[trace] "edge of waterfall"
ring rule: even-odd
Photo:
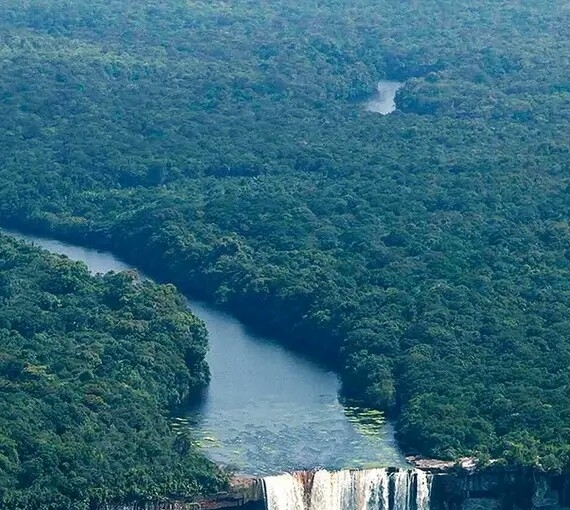
[[[265,477],[263,481],[266,510],[429,510],[430,505],[431,487],[433,475],[419,469],[385,468],[330,471],[323,469],[312,471],[301,471]]]

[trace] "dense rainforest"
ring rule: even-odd
[[[111,502],[134,503],[170,496],[193,497],[200,493],[215,491],[225,485],[225,474],[199,453],[189,431],[175,428],[169,414],[204,386],[210,376],[204,360],[207,345],[205,327],[185,307],[183,300],[172,286],[161,286],[138,279],[135,273],[112,273],[93,277],[83,265],[0,235],[0,509],[93,509]]]
[[[214,0],[4,0],[0,14],[0,223],[111,250],[154,275],[232,311],[248,323],[332,364],[342,376],[345,395],[391,414],[404,450],[447,459],[468,454],[554,470],[570,467],[570,142],[570,11],[566,1],[524,0],[379,0]],[[402,81],[393,115],[379,116],[362,107],[381,78]]]

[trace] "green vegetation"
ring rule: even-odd
[[[395,416],[400,440],[408,451],[447,458],[470,453],[559,470],[570,465],[570,228],[569,171],[570,93],[567,70],[570,57],[570,11],[564,1],[526,0],[426,0],[419,2],[356,0],[193,1],[107,0],[4,0],[1,13],[0,218],[3,223],[112,250],[146,270],[226,308],[258,328],[280,336],[292,346],[319,354],[341,371],[346,395]],[[365,112],[360,103],[382,78],[406,80],[397,97],[398,112],[386,117]]]
[[[130,503],[159,500],[168,497],[192,497],[199,493],[216,491],[225,484],[225,475],[197,452],[188,433],[178,434],[169,424],[168,413],[207,382],[209,374],[205,363],[206,335],[204,326],[185,309],[183,302],[173,287],[138,281],[134,273],[110,273],[105,276],[91,276],[85,266],[0,236],[0,443],[0,507],[4,509],[86,509],[113,502]]]
[[[380,411],[372,409],[366,409],[350,406],[345,406],[344,411],[348,421],[352,423],[357,431],[364,436],[375,437],[380,435],[385,432],[384,427],[386,420],[384,414]]]

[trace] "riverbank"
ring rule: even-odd
[[[201,322],[185,308],[174,288],[136,279],[132,273],[118,273],[94,276],[83,265],[0,235],[0,479],[0,506],[4,509],[85,509],[119,499],[126,504],[148,500],[157,495],[192,498],[226,487],[229,475],[201,453],[188,435],[179,434],[170,424],[169,416],[186,400],[196,396],[207,385],[209,374],[204,360],[207,346],[206,331]]]
[[[392,426],[379,416],[342,406],[338,397],[339,384],[335,375],[319,366],[293,354],[269,339],[252,335],[235,319],[200,302],[187,300],[186,304],[205,324],[209,334],[210,349],[206,359],[210,367],[211,381],[200,402],[177,417],[176,427],[179,432],[186,430],[192,433],[203,452],[216,462],[252,476],[324,466],[331,469],[354,468],[369,466],[405,466],[406,462],[396,443]],[[92,272],[122,271],[134,268],[110,254],[49,239],[8,232],[18,238],[35,244],[55,253],[63,253],[73,260],[82,260]]]
[[[347,395],[394,416],[399,441],[406,451],[440,458],[479,455],[527,465],[538,464],[564,470],[570,463],[570,371],[568,324],[570,301],[568,166],[567,57],[569,20],[564,1],[546,9],[538,0],[465,2],[385,2],[298,2],[191,2],[172,0],[147,5],[135,0],[94,0],[25,2],[9,0],[0,13],[3,59],[1,115],[0,217],[106,246],[151,274],[160,274],[264,330],[280,336],[282,342],[319,357],[340,373]],[[398,111],[385,117],[364,111],[380,79],[406,81],[398,96]]]

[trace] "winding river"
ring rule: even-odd
[[[178,426],[191,426],[197,430],[198,440],[208,456],[217,463],[233,466],[238,472],[254,475],[264,475],[297,469],[323,467],[330,469],[393,466],[405,466],[405,460],[396,445],[392,427],[382,421],[376,414],[342,406],[338,400],[339,383],[336,375],[290,352],[270,340],[253,335],[237,320],[204,304],[188,299],[188,306],[206,325],[209,333],[210,349],[208,356],[212,379],[202,403],[195,409],[187,411],[185,418],[177,422]],[[8,235],[33,243],[47,250],[84,262],[92,273],[126,270],[130,267],[110,254],[57,241],[4,231]]]

